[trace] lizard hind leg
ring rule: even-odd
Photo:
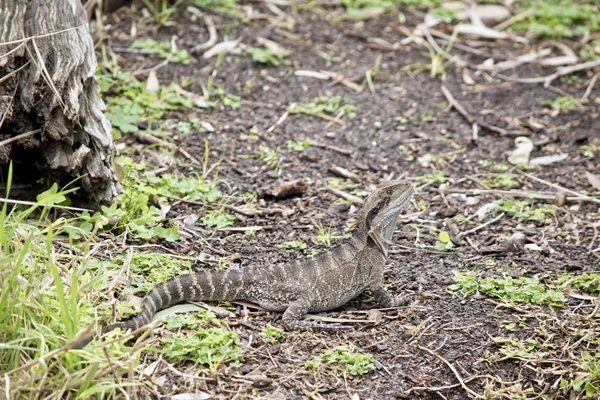
[[[303,318],[309,310],[311,303],[311,298],[301,298],[289,305],[282,317],[282,324],[286,330],[319,330],[350,329],[353,327],[337,323],[324,323],[303,319]]]

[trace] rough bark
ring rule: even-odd
[[[0,142],[21,135],[19,140],[0,146],[0,165],[4,165],[16,157],[41,171],[44,175],[65,183],[81,177],[77,184],[83,191],[80,195],[91,203],[106,203],[114,200],[120,188],[113,171],[114,148],[110,124],[104,115],[105,105],[100,97],[95,77],[97,64],[89,31],[85,12],[80,0],[0,0],[0,116]]]

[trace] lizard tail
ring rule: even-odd
[[[157,311],[186,300],[190,301],[235,299],[244,286],[243,278],[238,271],[226,270],[224,271],[202,271],[175,277],[158,285],[147,293],[141,302],[141,312],[133,318],[103,327],[101,336],[118,328],[125,332],[129,330],[134,331],[149,323]],[[93,334],[73,344],[72,348],[80,349],[89,343],[94,338],[95,334]]]

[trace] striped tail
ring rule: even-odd
[[[178,276],[158,285],[147,293],[141,304],[141,312],[131,319],[106,326],[102,330],[101,334],[103,335],[119,327],[124,332],[130,330],[134,331],[149,323],[156,312],[160,310],[183,301],[190,301],[235,300],[239,294],[243,292],[245,285],[244,278],[240,271],[230,270],[223,271],[202,271],[195,273]],[[79,349],[87,345],[93,338],[95,334],[73,344],[72,348]]]

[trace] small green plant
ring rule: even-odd
[[[201,218],[202,223],[208,227],[214,227],[218,229],[233,225],[235,222],[235,216],[225,213],[221,211],[220,212],[216,211],[207,211],[205,216]]]
[[[287,61],[288,57],[293,53],[289,50],[285,50],[280,52],[273,51],[267,47],[249,47],[244,51],[252,57],[253,61],[263,64],[271,64],[275,66],[278,66]]]
[[[307,246],[305,242],[299,239],[300,240],[288,241],[277,245],[278,248],[288,249],[297,250],[303,250],[307,248]]]
[[[576,275],[570,274],[565,273],[557,278],[556,283],[562,287],[574,287],[578,289],[596,296],[600,295],[600,274],[590,273],[584,273],[580,275]]]
[[[214,374],[219,367],[225,363],[233,367],[237,367],[241,366],[241,362],[243,349],[240,344],[240,339],[236,333],[222,328],[213,327],[207,329],[199,328],[192,335],[178,334],[170,334],[160,340],[164,347],[160,351],[172,362],[176,362],[188,360],[200,364],[207,365]]]
[[[578,105],[573,99],[567,96],[562,96],[550,101],[544,101],[543,104],[550,106],[551,109],[555,110],[559,110],[561,113],[566,114],[573,110],[577,109]]]
[[[323,114],[336,114],[343,112],[348,118],[352,119],[356,117],[356,110],[355,106],[349,103],[343,98],[339,96],[328,97],[321,96],[314,98],[310,103],[300,103],[294,102],[289,104],[288,111],[292,114],[304,114],[316,116],[319,116]]]
[[[483,180],[483,183],[487,186],[491,188],[495,188],[508,189],[516,188],[520,186],[520,184],[515,174],[507,173],[491,173],[487,179]]]
[[[351,375],[364,375],[370,371],[375,369],[373,356],[370,354],[363,354],[353,351],[346,346],[338,346],[338,347],[324,351],[321,355],[315,356],[305,363],[305,368],[311,370],[318,370],[322,367],[326,367],[335,374],[341,368]]]
[[[454,248],[454,244],[451,240],[449,233],[446,231],[440,231],[438,235],[436,246],[437,249],[441,251],[448,251]]]
[[[108,111],[106,115],[113,126],[113,136],[118,139],[122,133],[134,132],[138,130],[137,123],[143,120],[159,120],[166,112],[180,109],[193,107],[192,101],[179,93],[174,84],[162,86],[156,91],[147,91],[144,83],[140,82],[128,72],[124,72],[115,68],[110,74],[98,74],[99,85],[107,104]]]
[[[280,149],[279,147],[274,150],[269,149],[267,146],[261,145],[259,147],[259,152],[258,156],[269,168],[277,169],[281,167],[281,161],[282,163],[281,157],[279,153]]]
[[[486,294],[491,297],[498,298],[507,303],[512,304],[516,303],[521,304],[545,304],[559,307],[565,304],[567,300],[563,293],[549,284],[542,284],[537,276],[532,278],[524,277],[514,278],[507,275],[500,277],[491,277],[482,279],[478,279],[474,272],[461,272],[453,271],[453,280],[456,282],[448,287],[448,292],[452,294],[457,294],[466,297],[471,295],[478,291]]]
[[[319,233],[315,239],[317,242],[322,244],[328,247],[331,247],[332,241],[335,240],[342,240],[350,237],[352,235],[346,234],[348,235],[338,235],[333,232],[330,224],[326,229],[320,222],[313,222],[315,225]]]
[[[449,181],[449,177],[445,176],[443,172],[439,170],[435,170],[434,172],[418,178],[419,182],[424,183],[432,182],[437,184],[441,184],[445,183]]]
[[[344,190],[348,190],[353,188],[355,186],[354,182],[349,179],[332,178],[328,178],[327,181],[327,185],[332,188]]]
[[[170,5],[168,0],[141,0],[150,12],[151,16],[149,17],[149,21],[156,23],[161,26],[170,26],[175,25],[175,22],[169,20],[172,15],[176,10],[178,5],[182,0],[175,1],[174,4]]]
[[[193,313],[186,313],[166,316],[165,319],[167,329],[171,330],[188,329],[195,329],[199,327],[203,327],[209,324],[217,323],[216,315],[211,311],[203,309],[200,309]]]
[[[174,259],[166,255],[157,253],[145,254],[147,253],[134,253],[128,262],[132,275],[131,283],[135,294],[146,293],[160,283],[174,277],[191,271],[191,261]],[[116,265],[122,267],[127,261],[127,255],[121,254],[116,259]]]
[[[130,47],[137,49],[141,49],[158,55],[160,58],[168,60],[170,63],[174,63],[188,65],[190,61],[189,53],[185,50],[173,48],[171,42],[165,41],[159,43],[152,39],[146,38],[141,38],[135,40]]]
[[[539,207],[533,207],[526,201],[502,199],[497,201],[500,211],[510,214],[519,219],[525,219],[538,222],[545,222],[551,219],[555,214],[557,209],[556,205],[548,204],[544,204]]]
[[[306,148],[311,146],[311,144],[306,140],[302,140],[294,141],[288,140],[287,143],[287,148],[292,150],[294,151],[301,152],[305,150]]]
[[[537,340],[531,339],[522,340],[515,338],[494,337],[493,340],[495,345],[499,346],[499,352],[505,356],[511,358],[515,357],[524,358],[536,358],[539,350],[536,351],[538,344]]]
[[[593,143],[590,139],[589,144],[580,146],[580,150],[584,157],[589,158],[591,159],[595,157],[595,154],[600,153],[600,146],[596,145],[594,141]]]
[[[284,336],[284,332],[282,329],[268,325],[262,330],[260,337],[261,335],[261,340],[265,343],[272,343],[270,344],[276,343],[281,340]]]

